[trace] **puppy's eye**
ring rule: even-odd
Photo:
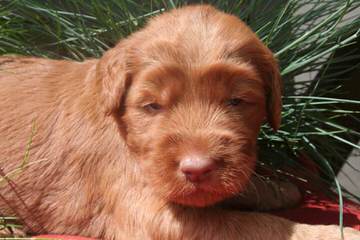
[[[242,99],[238,98],[231,98],[233,99],[229,99],[227,102],[227,105],[230,106],[237,106],[243,103],[244,101]]]
[[[154,113],[152,112],[157,112],[161,110],[162,110],[162,106],[160,104],[156,103],[150,103],[143,106],[143,107],[146,111],[150,112]]]

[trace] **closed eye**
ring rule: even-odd
[[[159,104],[154,102],[155,103],[150,103],[143,106],[143,109],[150,113],[155,113],[160,111],[164,108]]]
[[[234,106],[232,107],[238,106],[243,103],[244,103],[244,100],[240,98],[232,98],[228,100],[227,100],[226,104],[229,106]]]

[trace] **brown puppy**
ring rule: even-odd
[[[73,234],[108,239],[314,239],[340,239],[340,232],[337,226],[313,226],[295,223],[265,214],[224,210],[213,204],[239,193],[244,189],[253,170],[256,158],[256,139],[261,125],[266,118],[276,130],[279,126],[281,106],[279,70],[271,52],[263,45],[249,28],[237,18],[220,12],[209,6],[194,6],[168,12],[151,20],[145,28],[122,41],[99,60],[91,60],[81,63],[32,58],[19,58],[3,57],[0,61],[0,143],[2,175],[7,175],[7,183],[2,181],[0,187],[1,198],[0,209],[2,214],[17,214],[31,231]],[[32,125],[36,127],[31,146],[29,157],[22,168],[24,149],[29,139]],[[345,228],[346,239],[359,239],[360,233]]]

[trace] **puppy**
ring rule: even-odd
[[[29,231],[44,233],[72,234],[104,239],[289,239],[327,239],[341,239],[338,226],[314,226],[299,224],[270,215],[226,210],[215,204],[243,191],[253,171],[256,159],[256,140],[261,125],[266,119],[275,130],[279,128],[281,107],[281,85],[278,67],[272,54],[246,25],[235,17],[218,11],[210,6],[191,6],[165,13],[151,20],[144,29],[123,40],[99,60],[89,60],[81,63],[34,58],[2,57],[0,61],[0,141],[2,176],[0,209],[2,214],[14,214],[20,217]],[[360,233],[345,227],[345,239],[359,239]]]

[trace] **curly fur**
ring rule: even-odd
[[[209,6],[191,6],[165,13],[151,20],[144,29],[133,34],[105,53],[103,57],[82,62],[61,61],[27,57],[0,57],[0,130],[1,172],[7,183],[1,182],[0,189],[1,197],[0,206],[1,214],[17,214],[30,231],[80,235],[106,239],[264,239],[339,239],[336,226],[320,227],[299,224],[265,214],[225,210],[215,204],[242,191],[248,182],[256,161],[256,140],[261,124],[267,119],[275,130],[280,126],[281,98],[281,83],[277,64],[272,54],[246,25],[235,17],[221,12]],[[197,154],[214,160],[218,166],[206,184],[198,185],[189,182],[178,172],[179,161],[189,154]],[[29,140],[32,124],[36,127],[27,164],[16,174],[12,174],[22,163],[26,144]],[[229,106],[228,99],[239,98],[243,101],[237,106]],[[359,234],[346,229],[347,239],[355,239]],[[154,102],[160,105],[160,109],[149,109],[147,105]]]

